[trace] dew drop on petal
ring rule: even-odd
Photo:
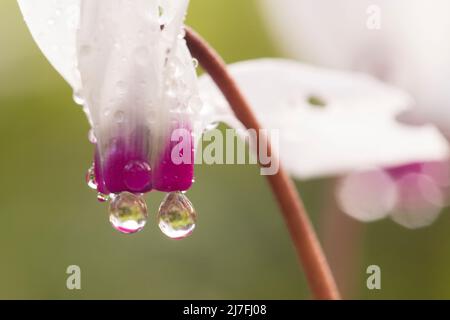
[[[84,101],[85,102],[80,92],[76,91],[74,91],[73,96],[73,98],[74,102],[78,105],[84,105]]]
[[[207,124],[204,130],[204,132],[205,132],[216,129],[219,125],[219,122],[216,121],[208,124]]]
[[[124,122],[125,115],[123,111],[119,110],[114,113],[114,118],[116,122],[116,123],[120,123]]]
[[[170,192],[164,199],[160,206],[158,214],[158,221],[159,227],[164,234],[170,238],[175,239],[183,239],[190,235],[196,226],[197,215],[192,204],[186,196],[181,192]]]
[[[137,195],[127,192],[123,192],[113,197],[112,196],[109,206],[109,220],[114,228],[122,233],[129,234],[135,233],[143,229],[146,223],[148,215],[147,214],[147,206],[141,195]]]
[[[151,173],[151,168],[147,161],[142,161],[138,160],[134,160],[127,163],[127,164],[124,168],[123,177],[124,175],[124,182],[127,187],[132,191],[139,191],[144,190],[149,187],[152,178]]]
[[[182,28],[178,36],[179,39],[184,39],[186,36],[186,32],[184,28]]]
[[[96,179],[95,174],[94,164],[92,164],[90,168],[88,170],[86,174],[86,182],[88,186],[92,189],[97,190],[97,183]]]
[[[105,202],[110,200],[111,199],[110,195],[99,192],[97,194],[97,200],[100,202]]]
[[[96,144],[97,142],[97,140],[93,129],[90,129],[88,133],[88,139],[92,144]]]
[[[195,58],[193,58],[192,61],[194,68],[197,68],[199,65],[199,61]]]
[[[202,109],[203,107],[203,103],[201,99],[197,96],[194,96],[189,99],[189,108],[195,113],[199,113]]]
[[[92,51],[92,50],[91,46],[87,45],[82,45],[84,46],[81,46],[79,55],[82,56],[86,57],[90,55]]]

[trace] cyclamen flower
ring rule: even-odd
[[[208,119],[199,118],[202,105],[198,97],[195,66],[181,33],[188,4],[188,0],[170,1],[139,0],[135,1],[48,0],[44,1],[20,0],[19,4],[34,38],[47,58],[73,88],[77,102],[82,104],[92,128],[95,145],[94,167],[90,173],[91,185],[97,189],[101,198],[126,192],[130,194],[112,199],[111,211],[116,213],[116,217],[111,216],[111,222],[123,232],[133,232],[142,229],[146,216],[146,209],[135,195],[155,190],[167,192],[181,192],[189,189],[193,181],[193,147],[180,151],[180,157],[188,159],[177,166],[173,162],[170,154],[179,141],[172,141],[173,134],[177,134],[180,140],[187,140],[186,146],[194,146],[194,123],[200,131]],[[133,208],[128,215],[123,210]],[[190,224],[185,230],[192,229]],[[128,219],[134,213],[134,219]]]
[[[195,66],[183,36],[183,22],[189,0],[110,0],[106,1],[82,0],[19,0],[20,7],[35,40],[54,67],[74,89],[76,100],[83,105],[92,129],[95,146],[94,167],[89,174],[90,182],[103,197],[110,200],[110,220],[117,229],[126,233],[138,232],[144,225],[147,217],[146,206],[140,195],[153,190],[169,192],[159,211],[160,226],[164,233],[173,238],[183,238],[195,228],[196,215],[191,203],[182,192],[191,188],[194,175],[193,160],[196,142],[207,125],[213,122],[224,121],[235,127],[241,127],[222,96],[212,84],[208,76],[203,77],[198,88]],[[235,64],[231,69],[263,124],[269,129],[279,129],[282,136],[280,148],[282,161],[293,174],[310,177],[347,172],[354,169],[383,165],[389,166],[412,161],[440,160],[448,154],[447,146],[433,127],[409,127],[395,122],[395,116],[410,107],[411,99],[402,92],[364,75],[318,69],[283,60],[262,60]],[[189,148],[175,149],[180,141],[188,142]],[[189,160],[178,163],[173,156],[174,149],[179,157]],[[376,129],[366,128],[369,119]]]
[[[268,23],[282,48],[291,56],[324,66],[366,72],[409,92],[415,100],[415,107],[398,115],[398,120],[414,125],[433,123],[450,139],[450,92],[448,88],[450,73],[450,48],[446,41],[450,28],[448,14],[450,3],[444,0],[429,2],[418,0],[406,0],[392,1],[386,0],[368,1],[352,0],[336,3],[324,0],[289,0],[273,1],[267,0],[262,2],[262,7]],[[437,217],[440,210],[446,203],[445,195],[450,182],[448,157],[439,162],[406,163],[402,166],[384,166],[385,171],[360,171],[353,173],[342,181],[338,193],[338,199],[342,209],[353,217],[366,221],[379,219],[390,214],[395,221],[411,229],[428,225]],[[418,146],[422,142],[416,141],[412,146]]]

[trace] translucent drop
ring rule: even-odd
[[[160,206],[158,214],[158,219],[159,227],[164,234],[170,238],[175,239],[182,239],[190,235],[196,226],[197,215],[192,204],[186,196],[181,192],[171,192],[164,199]]]
[[[152,124],[156,122],[157,114],[157,113],[155,109],[149,109],[147,113],[147,119],[148,123]]]
[[[147,206],[141,195],[137,195],[127,192],[123,192],[112,198],[109,207],[109,214],[110,212],[109,220],[114,228],[122,233],[129,234],[135,233],[143,229],[146,223],[148,215],[147,214]]]
[[[182,28],[178,36],[179,39],[184,39],[186,36],[186,32],[184,28]]]
[[[90,129],[88,133],[88,139],[92,144],[96,144],[97,142],[97,140],[93,129]]]
[[[110,195],[106,194],[105,194],[98,192],[97,195],[97,200],[100,202],[105,202],[111,199]]]
[[[81,95],[81,93],[77,91],[74,91],[73,95],[73,99],[76,104],[80,105],[84,105],[84,101],[85,102]]]
[[[208,131],[216,129],[219,125],[219,122],[213,122],[209,124],[205,127],[205,132]]]
[[[92,189],[97,190],[97,183],[96,179],[95,174],[94,164],[92,164],[92,165],[88,170],[86,174],[86,182],[88,186]]]
[[[89,56],[92,51],[92,50],[91,46],[87,45],[83,45],[82,47],[81,45],[80,51],[80,55],[82,56],[86,56],[84,57]]]
[[[125,116],[123,111],[119,110],[120,111],[116,111],[114,115],[115,121],[118,123],[122,123],[124,120],[124,116]]]
[[[194,57],[192,61],[195,69],[196,68],[199,66],[199,61],[195,58]]]
[[[124,168],[123,175],[124,182],[127,187],[130,191],[141,191],[146,189],[150,186],[152,177],[151,174],[151,167],[146,161],[134,160],[129,162]]]
[[[197,96],[194,96],[190,98],[189,103],[189,107],[194,113],[198,113],[202,110],[203,106],[203,103],[201,99]]]

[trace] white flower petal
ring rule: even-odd
[[[238,63],[229,67],[232,74],[248,99],[264,128],[280,130],[280,156],[283,164],[295,177],[308,178],[329,175],[337,175],[352,171],[382,166],[391,166],[405,163],[421,161],[441,160],[448,156],[448,149],[445,139],[431,126],[413,127],[400,124],[395,120],[396,115],[411,106],[411,99],[402,92],[362,74],[333,71],[303,65],[292,61],[272,59],[265,59]],[[241,126],[232,116],[223,97],[208,76],[203,76],[200,83],[200,90],[205,104],[216,108],[216,116],[236,127]],[[321,107],[310,104],[316,100],[324,100],[325,106]]]
[[[54,67],[76,91],[80,88],[80,80],[77,72],[76,43],[76,32],[79,22],[79,18],[80,0],[18,0],[21,11],[33,37],[47,58]]]
[[[260,2],[267,22],[276,40],[291,57],[326,66],[367,72],[380,78],[409,92],[417,102],[417,115],[436,124],[450,139],[450,91],[447,86],[450,81],[450,42],[446,40],[450,35],[450,20],[447,15],[450,10],[450,2],[446,0],[425,1],[421,0],[351,0],[341,1],[315,0],[262,0]],[[375,12],[369,10],[374,7],[380,10],[380,29],[369,29],[367,24]]]

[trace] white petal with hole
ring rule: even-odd
[[[446,0],[425,1],[421,0],[352,0],[340,1],[318,0],[263,0],[259,2],[274,40],[278,42],[286,53],[292,57],[324,66],[368,72],[409,92],[417,102],[417,108],[414,117],[433,122],[450,138],[450,92],[448,84],[450,83],[450,41],[446,41],[450,35],[450,1]],[[374,28],[373,19],[379,19],[379,29]]]
[[[391,166],[405,163],[421,161],[442,160],[448,156],[448,148],[445,140],[432,126],[408,126],[396,122],[396,115],[407,109],[413,103],[408,95],[363,74],[335,71],[308,66],[288,60],[272,59],[262,59],[233,64],[229,68],[265,129],[280,130],[280,155],[283,165],[297,178],[309,178],[330,175],[338,175],[357,170],[382,166]],[[206,105],[217,110],[216,115],[221,115],[221,119],[236,127],[241,126],[231,115],[226,101],[206,74],[200,81],[201,94]]]

